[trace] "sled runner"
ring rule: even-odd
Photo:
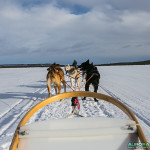
[[[137,143],[143,144],[143,149],[149,149],[147,145],[148,144],[140,125],[134,114],[131,111],[131,110],[119,101],[114,98],[102,94],[91,92],[81,91],[73,92],[63,93],[46,99],[39,103],[30,110],[28,112],[21,121],[18,126],[14,135],[10,148],[10,150],[50,150],[48,149],[55,150],[78,150],[76,149],[89,150],[121,150],[134,149]],[[82,117],[66,119],[57,119],[48,121],[44,121],[35,123],[28,125],[26,125],[31,116],[41,108],[55,101],[66,98],[71,97],[82,97],[91,97],[96,98],[99,100],[104,100],[108,102],[113,104],[122,110],[129,118],[129,120],[125,119],[110,118],[92,117]],[[145,147],[144,148],[144,143],[145,143]]]

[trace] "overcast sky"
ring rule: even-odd
[[[103,63],[133,61],[147,60],[150,59],[150,0],[0,0],[0,64],[41,63],[51,63],[56,62],[62,64],[72,63],[75,58],[80,63],[87,60],[88,58],[96,64]]]

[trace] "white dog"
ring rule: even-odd
[[[68,72],[71,82],[71,89],[73,86],[73,81],[74,79],[77,83],[77,87],[79,88],[80,76],[80,70],[79,69],[69,65],[69,64],[66,66],[65,67],[66,75]]]

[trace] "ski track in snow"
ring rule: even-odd
[[[134,114],[137,118],[139,122],[141,125],[141,126],[145,126],[143,127],[147,129],[148,130],[145,130],[144,134],[145,132],[145,136],[149,136],[150,135],[150,131],[149,126],[150,128],[150,120],[144,116],[139,113],[138,112],[135,108],[136,107],[133,107],[121,99],[113,93],[107,89],[101,86],[102,89],[108,93],[108,95],[118,100],[126,105]]]
[[[38,89],[34,92],[32,97],[30,98],[32,99],[26,100],[25,101],[26,97],[23,98],[25,99],[22,99],[15,105],[11,108],[4,114],[1,116],[0,121],[0,141],[1,141],[5,138],[9,138],[7,137],[12,136],[14,135],[8,132],[15,132],[16,126],[17,128],[16,123],[18,124],[19,122],[28,110],[30,109],[39,102],[38,98],[39,94],[43,94],[43,93],[48,90],[44,88],[40,89]],[[1,147],[4,148],[6,147],[6,150],[9,146],[11,141],[9,142],[4,144],[3,143]]]
[[[105,90],[110,96],[118,100],[123,103],[129,108],[132,110],[132,111],[137,117],[138,118],[143,121],[143,122],[149,126],[150,126],[150,120],[139,114],[134,108],[135,107],[133,107],[129,105],[125,102],[122,100],[117,96],[110,91],[105,88],[101,86],[101,88]]]
[[[0,115],[0,150],[8,150],[14,133],[17,126],[20,121],[27,111],[37,104],[39,102],[46,98],[47,98],[48,94],[46,86],[45,87],[46,83],[45,77],[47,72],[45,70],[47,69],[45,69],[42,77],[39,78],[38,81],[43,86],[32,86],[28,85],[30,89],[31,87],[34,88],[32,94],[23,97],[10,106],[9,104],[9,109],[8,109]],[[101,100],[97,102],[94,101],[93,98],[87,98],[86,100],[82,100],[79,96],[80,108],[79,114],[85,117],[97,116],[102,117],[108,117],[113,118],[117,117],[122,118],[128,118],[124,113],[115,106],[112,105],[107,102]],[[119,91],[115,90],[114,86],[111,82],[108,88],[107,84],[103,84],[104,82],[103,78],[106,78],[103,76],[107,74],[107,69],[105,73],[105,68],[104,66],[100,72],[102,75],[100,81],[103,79],[102,83],[100,82],[98,92],[104,94],[108,95],[115,98],[123,103],[128,107],[131,109],[138,119],[142,127],[145,134],[148,138],[149,141],[150,139],[150,119],[140,113],[136,107],[137,104],[133,102],[134,104],[135,105],[130,104],[126,99],[128,99],[128,94],[123,91],[123,89],[119,89]],[[39,121],[41,121],[53,119],[63,118],[67,116],[71,113],[72,109],[71,104],[71,98],[67,98],[62,101],[63,102],[57,101],[52,103],[48,105],[41,109],[33,115],[27,124],[30,124]],[[141,98],[135,97],[131,95],[129,96],[137,100],[135,101],[141,103]],[[52,85],[51,91],[51,95],[55,95],[55,91]],[[145,95],[145,103],[149,104],[148,98]],[[66,82],[70,84],[70,80],[66,76]],[[67,88],[67,92],[72,90],[68,86]],[[84,91],[84,85],[80,90],[80,91]],[[90,91],[94,91],[92,87],[90,87]],[[140,108],[145,107],[143,103]],[[119,95],[125,95],[126,100],[125,98]],[[68,118],[76,117],[78,116],[71,116]],[[63,86],[61,92],[64,92]],[[2,101],[0,102],[5,103],[3,99]],[[42,72],[44,70],[40,68]],[[28,72],[28,70],[24,69],[24,70]],[[79,83],[83,85],[83,82]]]

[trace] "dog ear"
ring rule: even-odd
[[[73,66],[77,65],[77,61],[75,59],[72,65]]]
[[[89,59],[85,62],[89,64]]]

